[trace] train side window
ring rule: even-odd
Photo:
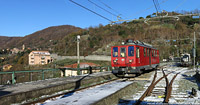
[[[136,57],[139,58],[140,58],[140,52],[139,47],[136,47]]]
[[[144,48],[144,58],[146,55],[146,48]]]
[[[113,57],[118,57],[118,47],[113,47]]]
[[[128,56],[134,56],[134,46],[129,46],[128,49]]]
[[[147,48],[147,56],[149,56],[149,48]]]
[[[152,50],[152,57],[154,56],[153,53],[154,55],[154,50]]]
[[[125,57],[126,55],[126,49],[127,48],[123,47],[120,49],[120,53],[121,57]]]
[[[157,58],[157,50],[155,50],[155,55]]]

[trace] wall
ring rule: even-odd
[[[86,60],[91,60],[104,61],[111,61],[111,56],[99,55],[89,55],[87,56],[83,57],[85,56],[80,56],[80,59],[83,60],[83,59]],[[51,57],[55,60],[71,59],[77,59],[77,56],[60,56],[56,54],[51,54]]]

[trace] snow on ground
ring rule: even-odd
[[[128,85],[134,82],[130,81],[126,81],[119,80],[109,83],[101,85],[100,85],[87,89],[73,93],[64,95],[65,96],[57,97],[57,99],[52,101],[53,100],[47,100],[45,103],[44,101],[44,105],[56,105],[54,104],[59,105],[59,104],[62,105],[88,105],[93,103],[97,101],[114,93]]]
[[[200,83],[197,82],[194,77],[192,77],[195,73],[196,72],[192,70],[187,68],[171,66],[167,66],[164,70],[165,74],[167,74],[171,72],[171,74],[167,76],[167,77],[169,81],[169,84],[175,74],[178,73],[179,73],[173,83],[172,88],[171,98],[169,99],[169,103],[176,104],[200,104]],[[151,96],[146,97],[142,103],[143,104],[159,103],[162,103],[164,99],[164,98],[166,83],[165,79],[162,79],[155,87],[151,95]],[[133,99],[130,100],[133,100],[128,103],[131,104],[132,104],[136,102],[146,90],[150,84],[151,82],[146,84],[144,90],[142,91],[140,91],[133,95]],[[196,89],[197,90],[197,94],[196,96],[192,96],[191,94],[192,88]],[[163,76],[163,74],[161,70],[157,71],[157,79]],[[153,80],[153,78],[154,72],[151,77],[151,80]]]
[[[87,76],[87,78],[95,77],[99,76],[108,75],[112,73],[109,71],[105,71],[107,72],[102,72],[90,74],[89,75],[87,74],[82,75],[78,76],[66,77],[58,78],[54,78],[42,80],[27,82],[23,83],[19,83],[12,85],[0,85],[0,90],[3,91],[9,92],[9,94],[24,92],[29,91],[40,88],[44,88],[50,86],[52,86],[60,84],[65,84],[71,82],[76,81],[85,76]]]

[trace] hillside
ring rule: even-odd
[[[75,33],[71,33],[71,34],[65,37],[55,46],[54,51],[59,54],[62,55],[76,55],[76,43],[74,43],[77,35],[81,35],[80,50],[80,54],[85,56],[91,54],[99,54],[110,55],[110,50],[111,46],[116,45],[120,45],[122,40],[131,39],[138,40],[151,44],[160,50],[160,55],[161,59],[163,58],[167,58],[170,56],[180,56],[182,52],[183,53],[190,53],[192,54],[194,31],[199,32],[200,32],[200,29],[199,18],[196,19],[191,16],[181,16],[178,21],[176,18],[155,18],[149,19],[145,24],[145,19],[135,20],[130,22],[126,22],[119,24],[109,25],[105,25],[107,26],[100,25],[96,27],[91,27],[86,30],[83,30]],[[199,39],[199,35],[196,35],[197,39],[197,46],[200,46]],[[197,47],[197,53],[200,52],[200,48]]]
[[[4,36],[0,36],[0,49],[5,48],[10,48],[8,47],[10,43],[16,43],[21,39],[23,38],[21,37],[10,37]]]
[[[47,50],[51,48],[56,44],[57,44],[59,40],[60,40],[64,37],[73,32],[75,32],[81,29],[81,28],[76,27],[68,25],[64,25],[60,26],[55,26],[44,29],[36,32],[32,34],[28,35],[24,37],[5,37],[1,36],[0,39],[0,44],[4,46],[0,46],[0,49],[5,48],[15,48],[13,47],[20,48],[23,44],[27,47],[25,48],[38,49]]]

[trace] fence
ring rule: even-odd
[[[97,70],[97,69],[101,72],[102,72],[104,68],[105,69],[109,71],[110,70],[112,69],[108,66],[109,67],[94,67],[78,68],[67,68],[51,69],[35,70],[19,71],[12,71],[4,72],[0,72],[0,85],[11,84],[26,82],[41,80],[52,78],[62,77],[63,76],[68,76],[64,74],[66,70],[76,71],[78,76],[86,72],[81,72],[86,70],[88,74],[89,73],[92,73],[93,70]]]

